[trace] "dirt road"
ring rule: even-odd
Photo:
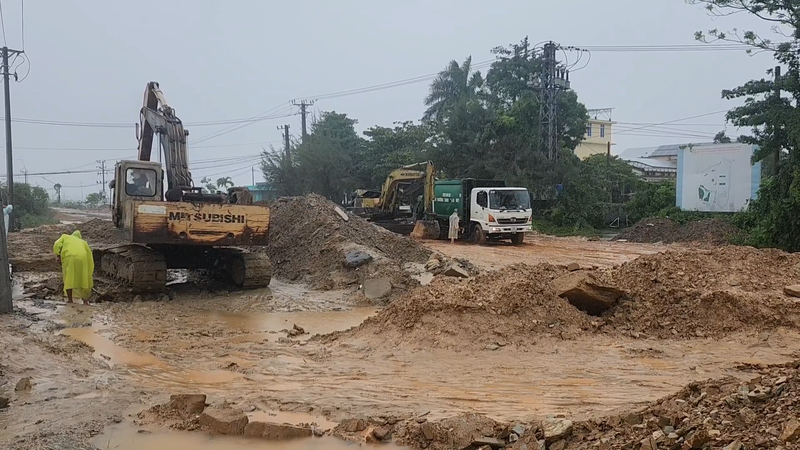
[[[458,243],[454,245],[444,241],[425,241],[424,245],[433,250],[444,254],[450,257],[463,258],[482,268],[490,270],[497,269],[509,264],[520,263],[532,264],[545,263],[564,265],[576,262],[587,267],[595,266],[606,267],[620,264],[642,255],[656,253],[674,247],[660,244],[644,244],[610,241],[590,241],[584,238],[572,237],[558,237],[539,235],[529,235],[523,245],[518,246],[502,243],[484,246],[477,246],[466,243]]]

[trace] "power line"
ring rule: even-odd
[[[743,44],[679,44],[675,45],[617,45],[599,46],[595,45],[581,46],[565,46],[565,48],[580,50],[586,50],[592,52],[690,52],[727,51],[739,51],[749,49],[753,47]]]

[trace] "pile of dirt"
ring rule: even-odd
[[[465,414],[437,421],[428,421],[426,417],[396,418],[377,417],[366,420],[347,420],[334,430],[333,435],[356,442],[390,441],[416,449],[466,449],[503,448],[511,450],[580,449],[719,449],[736,450],[760,448],[800,448],[800,361],[784,365],[765,367],[741,366],[736,369],[752,372],[753,378],[745,382],[733,377],[691,383],[678,392],[637,410],[593,420],[574,422],[562,416],[522,423],[501,423],[478,414]]]
[[[760,448],[800,448],[800,414],[796,411],[800,405],[800,362],[782,366],[758,368],[753,379],[744,383],[732,377],[690,384],[679,392],[658,401],[643,410],[599,420],[576,424],[570,436],[566,438],[566,448],[585,449],[608,448],[641,448],[654,450],[658,448],[724,448],[734,450]]]
[[[405,296],[397,299],[378,314],[352,330],[328,335],[322,339],[332,342],[340,338],[362,338],[376,344],[382,342],[389,345],[410,343],[422,347],[457,348],[472,346],[494,350],[507,345],[531,343],[532,337],[548,335],[570,338],[591,327],[592,318],[574,307],[567,301],[557,296],[551,281],[567,273],[567,269],[547,264],[532,266],[517,264],[498,271],[485,273],[469,279],[436,277],[430,285],[416,289]]]
[[[722,245],[729,243],[732,239],[741,234],[741,230],[735,226],[723,220],[715,218],[692,221],[682,225],[668,218],[651,218],[641,220],[631,227],[618,234],[617,239],[640,243],[676,243],[689,242],[701,244]]]
[[[663,253],[643,256],[607,271],[612,284],[626,292],[628,300],[623,302],[603,319],[611,328],[638,336],[689,338],[694,337],[718,336],[737,331],[763,331],[782,326],[800,327],[800,305],[783,291],[785,286],[800,282],[800,255],[787,253],[777,250],[759,250],[747,247],[726,246],[707,250],[670,250]]]
[[[529,266],[521,264],[482,274],[467,280],[438,277],[428,286],[421,287],[400,298],[358,327],[323,337],[324,342],[352,340],[363,341],[370,346],[393,345],[447,348],[496,350],[507,345],[525,346],[545,337],[572,339],[583,333],[600,333],[638,338],[685,339],[718,337],[737,332],[763,332],[781,327],[800,328],[800,302],[785,293],[784,288],[800,281],[800,256],[776,250],[761,250],[745,247],[726,246],[712,249],[684,249],[643,256],[615,268],[568,272],[567,268],[544,264]],[[586,297],[602,309],[594,311],[586,307]]]
[[[303,197],[281,198],[271,205],[270,240],[267,250],[275,268],[275,275],[288,280],[305,282],[317,289],[332,289],[361,284],[370,279],[386,278],[393,287],[406,288],[419,284],[403,271],[402,264],[411,262],[425,263],[432,252],[405,237],[395,234],[357,217],[344,213],[343,209],[321,196],[311,194]],[[347,254],[363,257],[362,261],[346,265]]]
[[[77,224],[69,224],[47,225],[31,229],[27,229],[17,233],[8,233],[9,255],[13,270],[17,272],[60,272],[60,267],[52,252],[53,244],[63,234],[70,234],[76,230],[80,230],[83,238],[93,247],[120,243],[114,237],[113,232],[115,228],[112,222],[99,219],[93,219],[86,222]]]

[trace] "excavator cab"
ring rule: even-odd
[[[112,196],[112,215],[115,225],[121,228],[125,227],[126,217],[130,219],[130,215],[124,206],[135,200],[163,201],[163,170],[160,163],[148,161],[119,161],[115,167],[115,176],[110,185]],[[128,228],[131,226],[128,220]]]

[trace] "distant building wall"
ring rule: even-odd
[[[590,118],[587,123],[583,141],[577,146],[574,153],[581,159],[585,159],[594,154],[607,154],[609,143],[613,145],[613,126],[615,122],[608,120],[603,120],[594,118]]]

